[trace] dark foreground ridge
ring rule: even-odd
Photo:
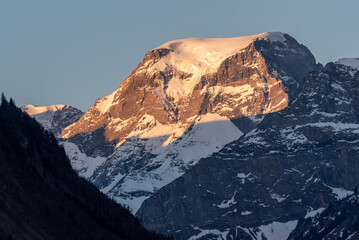
[[[106,197],[95,187],[77,175],[71,166],[63,148],[58,146],[56,138],[51,134],[43,129],[36,120],[30,117],[15,106],[13,100],[7,101],[3,94],[0,109],[0,239],[49,239],[151,239],[169,239],[163,236],[148,231],[142,227],[138,219],[131,215],[129,211]]]

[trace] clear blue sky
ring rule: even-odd
[[[126,78],[142,59],[147,51],[171,40],[194,37],[232,37],[250,35],[268,31],[280,31],[288,33],[310,49],[318,61],[324,64],[342,57],[359,57],[359,0],[353,0],[304,0],[300,1],[286,0],[211,1],[207,0],[156,1],[84,0],[37,0],[0,0],[0,91],[4,91],[8,97],[13,97],[18,105],[29,103],[38,105],[67,104],[86,110],[93,105],[96,98],[100,98],[117,89],[122,80]]]

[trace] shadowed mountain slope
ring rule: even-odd
[[[139,222],[129,211],[108,198],[95,187],[84,179],[79,177],[72,168],[63,148],[58,146],[56,138],[51,134],[43,129],[36,120],[30,117],[20,109],[15,106],[12,100],[8,103],[3,96],[0,108],[0,239],[38,239],[120,239],[168,239],[162,236],[152,233],[143,228]]]
[[[263,239],[262,235],[269,239],[278,240],[287,238],[296,225],[297,221],[309,213],[324,207],[337,198],[342,198],[352,191],[359,181],[359,67],[339,63],[329,63],[319,72],[309,73],[304,79],[295,98],[288,107],[279,112],[268,114],[257,127],[237,140],[228,144],[218,152],[207,158],[201,159],[199,163],[182,176],[161,189],[143,203],[137,214],[148,228],[165,233],[172,233],[181,240],[191,238],[211,239],[215,236],[231,239]]]

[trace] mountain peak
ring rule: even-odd
[[[21,109],[29,115],[36,119],[40,124],[48,130],[52,132],[55,136],[59,137],[63,129],[67,126],[77,121],[84,113],[80,110],[69,105],[65,105],[61,104],[57,105],[42,106],[38,106],[30,104],[22,105]]]
[[[38,106],[30,104],[26,104],[26,105],[21,106],[21,109],[27,113],[31,116],[31,115],[35,115],[47,112],[54,112],[60,110],[61,110],[67,106],[68,105],[61,105],[63,104],[56,105],[42,106]]]
[[[135,213],[143,201],[159,189],[181,175],[201,159],[221,149],[224,145],[237,139],[244,133],[249,131],[256,126],[264,114],[279,111],[287,107],[290,98],[296,90],[306,74],[319,68],[313,56],[307,48],[288,35],[276,32],[272,33],[268,32],[246,37],[209,39],[195,38],[171,41],[148,52],[135,70],[123,81],[115,92],[95,102],[94,106],[76,122],[65,128],[61,136],[68,141],[64,146],[69,154],[76,169],[104,192],[119,202],[128,205]],[[86,166],[84,159],[91,159]]]
[[[338,64],[342,64],[343,65],[348,66],[354,69],[359,70],[359,58],[340,58],[339,60],[334,63]]]
[[[260,34],[230,38],[194,38],[174,40],[166,43],[154,49],[154,50],[161,49],[170,49],[171,53],[166,56],[163,60],[153,66],[158,70],[163,71],[166,67],[175,65],[178,70],[195,74],[201,74],[204,72],[213,71],[217,69],[217,68],[223,60],[235,54],[249,45],[249,44],[258,39],[268,39],[272,42],[284,42],[285,40],[284,34],[280,32],[266,32]]]

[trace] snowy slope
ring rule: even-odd
[[[52,119],[56,111],[60,111],[64,109],[67,105],[59,105],[41,106],[37,106],[29,104],[25,105],[24,104],[21,108],[31,116],[33,117],[39,122],[47,129],[51,128],[52,123]]]
[[[282,32],[266,32],[260,34],[249,36],[230,38],[195,38],[176,40],[168,42],[154,49],[170,49],[174,52],[168,55],[161,61],[156,64],[152,67],[163,72],[167,66],[174,66],[179,70],[197,75],[206,72],[215,71],[225,59],[235,54],[246,47],[256,39],[260,38],[263,39],[267,38],[273,41],[285,42],[285,39]],[[180,84],[178,89],[182,89]]]
[[[105,168],[98,168],[89,180],[95,183],[100,183],[104,181],[102,172],[106,174],[107,181],[104,183],[110,182],[110,184],[98,185],[101,191],[112,197],[119,202],[130,207],[133,212],[137,211],[143,201],[159,189],[183,174],[189,167],[195,165],[199,159],[206,157],[219,150],[226,144],[239,138],[243,134],[229,119],[215,114],[206,114],[208,115],[199,116],[195,121],[190,131],[181,134],[181,138],[172,139],[180,130],[176,125],[165,126],[159,123],[151,116],[144,116],[138,125],[138,130],[131,133],[126,142],[121,144],[111,156],[106,159]],[[87,177],[92,165],[79,168],[78,160],[73,160],[72,163],[82,176]],[[151,155],[147,155],[146,163],[141,166],[135,162],[137,159],[141,160],[143,151]],[[118,167],[123,163],[138,169],[130,171]],[[68,145],[64,145],[67,153],[75,158]],[[101,165],[103,160],[98,159],[96,164]],[[90,157],[84,156],[85,159],[93,159]],[[142,130],[140,130],[143,125],[147,126]],[[124,163],[124,161],[130,161],[131,163]],[[147,194],[135,194],[141,192]],[[79,154],[76,158],[80,159]],[[80,160],[83,162],[88,160]]]
[[[73,123],[77,121],[84,113],[78,109],[68,105],[59,105],[41,106],[37,106],[29,104],[21,106],[21,109],[31,116],[35,118],[44,128],[52,132],[56,137],[61,137],[61,133],[64,128]]]

